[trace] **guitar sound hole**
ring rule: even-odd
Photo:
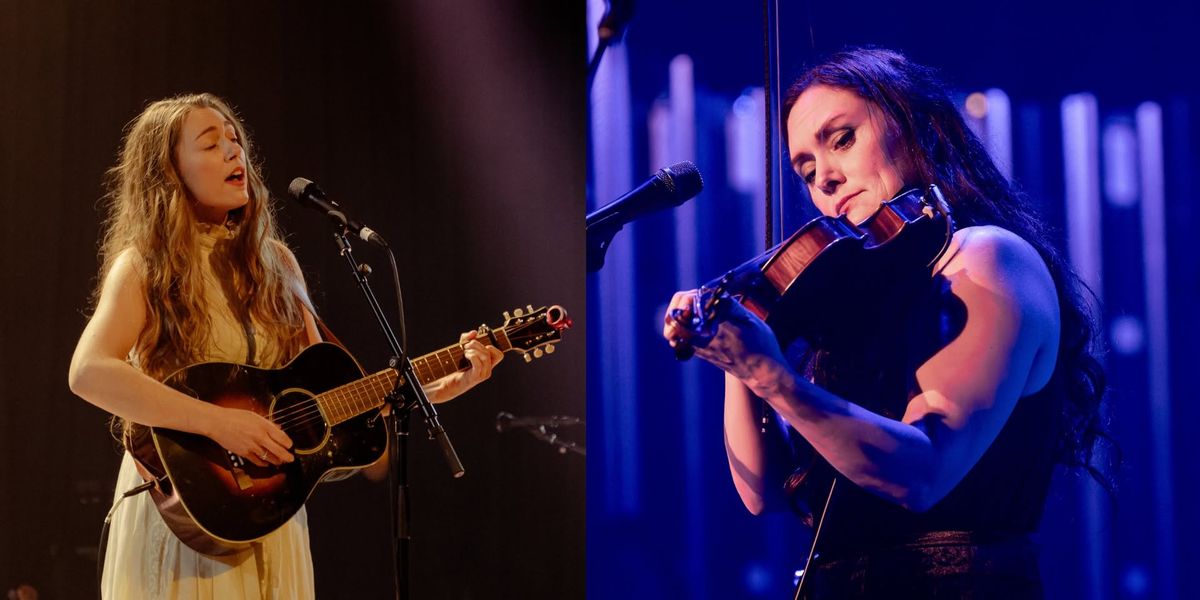
[[[284,393],[277,398],[272,411],[272,418],[294,442],[294,451],[305,451],[314,449],[324,441],[328,428],[313,396],[303,391],[293,390]]]

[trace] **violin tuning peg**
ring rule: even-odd
[[[525,353],[524,352],[523,357],[526,363],[528,363],[532,362],[532,357],[529,353]]]
[[[542,349],[539,348],[534,350],[533,354],[535,358],[539,358],[543,356],[544,353],[543,353]]]
[[[520,317],[524,316],[525,313],[524,313],[523,309],[519,308],[515,308],[517,309],[514,309],[514,314],[516,317]]]
[[[551,354],[555,352],[555,346],[552,344],[545,346],[545,353],[547,354]]]

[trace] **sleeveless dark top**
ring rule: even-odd
[[[868,492],[841,477],[822,528],[811,581],[805,584],[810,598],[896,598],[909,597],[1040,598],[1035,549],[1027,536],[1038,528],[1054,468],[1064,390],[1058,367],[1044,389],[1020,399],[997,437],[966,476],[947,496],[923,514],[910,511]],[[909,318],[889,331],[878,330],[856,346],[822,353],[810,365],[821,365],[811,373],[818,384],[881,415],[901,419],[909,400],[920,392],[914,380],[915,368],[957,335],[965,321],[965,308],[950,294],[948,283],[939,275],[928,288],[902,304],[894,303],[892,314],[909,314]],[[834,472],[819,456],[793,476],[792,501],[802,518],[809,522],[824,505]],[[803,455],[813,450],[789,427],[792,445]],[[929,340],[924,347],[915,347],[911,340]]]

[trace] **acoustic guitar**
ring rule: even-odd
[[[201,435],[157,427],[134,427],[126,443],[146,481],[157,480],[150,491],[166,524],[180,540],[200,553],[223,556],[241,551],[250,542],[272,533],[298,512],[319,482],[373,464],[382,458],[388,443],[385,425],[379,416],[388,396],[397,386],[400,373],[391,367],[367,376],[352,356],[337,344],[319,343],[305,349],[289,363],[277,369],[264,369],[237,363],[211,362],[184,367],[163,382],[179,391],[220,406],[251,410],[278,424],[293,442],[294,462],[259,467]],[[552,352],[571,322],[562,306],[504,312],[505,322],[499,328],[480,327],[476,340],[501,350],[522,353],[527,361]],[[420,384],[425,385],[441,377],[470,368],[462,344],[456,344],[411,360]]]

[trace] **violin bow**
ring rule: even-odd
[[[783,237],[784,213],[786,205],[783,201],[785,150],[782,145],[782,137],[779,133],[782,123],[782,89],[779,27],[780,21],[778,0],[764,0],[764,109],[765,127],[764,131],[765,147],[765,231],[764,250],[772,248],[776,243],[773,218],[777,209],[779,215],[780,241]],[[817,544],[835,492],[837,481],[836,475],[832,481],[819,518],[814,522],[813,537],[809,546],[805,562],[794,592],[794,600],[800,600],[816,550]],[[805,3],[809,45],[815,57],[816,50],[815,35],[811,13],[811,4]],[[765,435],[772,410],[765,400],[761,400],[760,434]]]

